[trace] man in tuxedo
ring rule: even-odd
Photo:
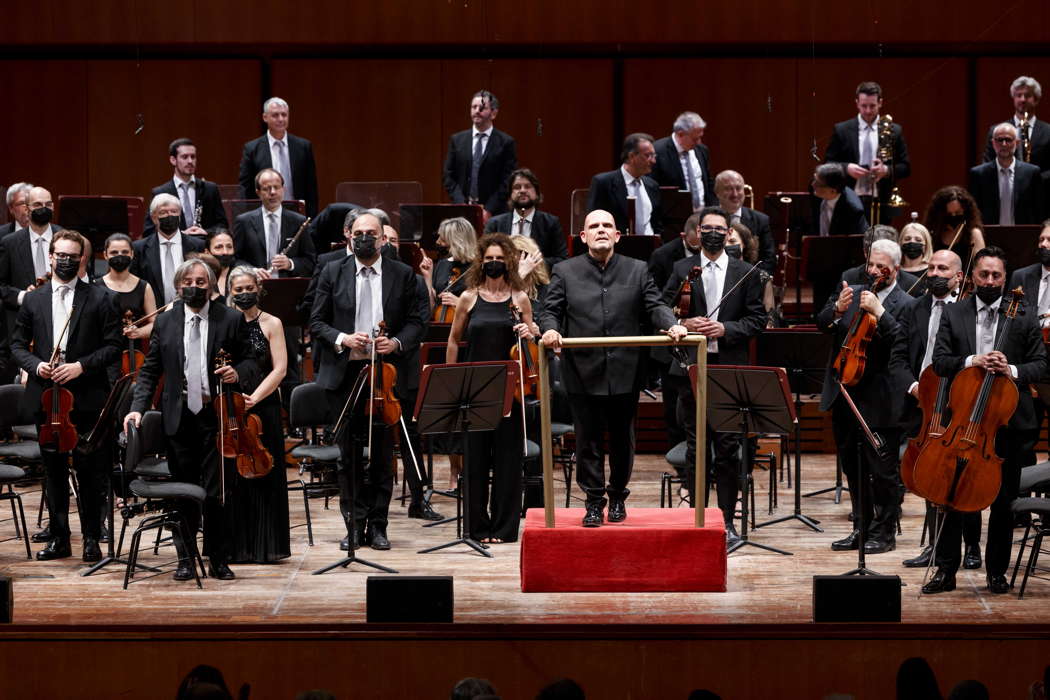
[[[267,127],[267,133],[245,144],[240,165],[239,182],[243,199],[253,199],[256,183],[255,178],[261,170],[271,168],[281,173],[284,184],[285,194],[289,200],[305,200],[306,216],[315,216],[318,210],[318,190],[315,159],[311,142],[288,132],[289,118],[289,104],[279,97],[271,97],[264,103],[262,118]]]
[[[398,395],[409,389],[409,375],[419,371],[407,366],[408,357],[419,347],[425,324],[414,274],[409,266],[380,255],[381,222],[374,214],[362,213],[348,222],[354,255],[328,264],[320,274],[311,314],[311,331],[316,351],[322,355],[316,382],[326,390],[334,417],[341,414],[357,377],[370,358],[371,346],[398,370]],[[339,475],[341,508],[349,537],[354,537],[355,547],[369,542],[373,549],[390,549],[387,529],[389,505],[392,493],[392,429],[380,424],[370,425],[363,411],[347,411],[346,423],[336,433],[341,455]],[[380,321],[385,322],[387,334],[372,338]],[[365,460],[362,449],[369,444],[369,430],[372,436],[370,456]],[[354,479],[352,491],[348,472],[352,464]]]
[[[257,268],[261,277],[267,279],[272,276],[287,277],[306,277],[312,274],[316,257],[312,238],[305,231],[286,253],[282,252],[299,230],[306,217],[283,207],[285,191],[281,174],[272,168],[262,169],[255,177],[256,194],[263,204],[259,208],[242,214],[236,217],[233,230],[234,245],[239,257]]]
[[[158,307],[167,303],[179,295],[174,283],[176,268],[190,253],[204,251],[204,242],[197,237],[186,235],[180,228],[182,207],[178,199],[171,194],[164,193],[153,196],[148,211],[157,231],[157,235],[133,241],[134,254],[130,271],[151,285]]]
[[[1009,506],[1018,494],[1021,468],[1028,463],[1038,434],[1030,385],[1045,378],[1047,367],[1046,354],[1037,322],[1032,314],[1019,315],[1010,322],[1007,331],[1004,313],[1010,301],[1003,294],[1006,265],[1003,251],[996,246],[980,249],[974,257],[971,275],[976,293],[961,302],[948,306],[943,314],[933,352],[933,367],[939,376],[954,378],[962,369],[971,367],[1013,379],[1017,386],[1018,400],[1016,408],[1007,425],[995,435],[995,453],[1002,458],[1000,489],[990,508],[985,551],[986,578],[989,592],[999,594],[1007,593],[1011,587],[1005,576],[1011,553],[1014,519]],[[950,510],[945,516],[936,551],[937,572],[921,590],[928,594],[950,591],[955,588],[955,576],[960,563],[962,516]]]
[[[50,281],[26,294],[20,308],[11,344],[15,360],[28,376],[21,409],[26,415],[35,414],[38,431],[47,421],[41,403],[42,392],[59,385],[72,393],[75,406],[69,415],[77,433],[87,432],[93,427],[107,399],[109,388],[107,369],[118,360],[123,341],[116,310],[104,288],[77,280],[77,274],[84,251],[84,238],[73,230],[54,233],[49,250],[49,264],[53,275]],[[46,547],[36,555],[39,561],[71,557],[70,539],[68,473],[70,456],[80,484],[80,512],[84,562],[95,562],[101,559],[99,544],[106,476],[110,463],[105,450],[85,455],[69,446],[46,442],[41,431],[41,452],[45,467],[50,539]]]
[[[549,269],[568,256],[566,240],[558,217],[537,208],[543,201],[539,180],[531,170],[523,168],[514,171],[510,177],[511,189],[509,203],[512,211],[492,217],[486,224],[484,233],[498,232],[513,235],[521,235],[533,238],[539,247]]]
[[[661,235],[663,230],[663,220],[658,182],[648,176],[657,161],[652,136],[642,133],[632,133],[625,138],[621,154],[621,167],[617,170],[600,173],[593,177],[590,185],[587,204],[588,213],[597,210],[610,212],[614,218],[617,231],[625,231],[638,235]],[[628,199],[634,203],[634,220],[629,222]]]
[[[20,307],[26,293],[35,288],[37,280],[45,277],[50,270],[48,259],[51,242],[55,233],[62,229],[53,223],[54,207],[51,193],[43,187],[33,187],[29,190],[27,202],[29,219],[28,226],[0,239],[0,288],[5,308],[14,312]],[[14,315],[10,319],[13,327]]]
[[[701,142],[707,124],[697,113],[688,111],[679,114],[673,125],[672,135],[658,139],[654,144],[656,162],[652,169],[652,178],[661,186],[671,186],[691,192],[693,212],[699,211],[702,207],[716,203],[709,161],[709,148]]]
[[[893,226],[879,224],[871,227],[864,232],[863,247],[863,256],[866,261],[872,244],[878,240],[885,240],[898,241],[899,233]],[[844,281],[847,286],[859,285],[866,286],[871,285],[871,279],[867,276],[867,263],[863,262],[855,266],[844,270],[835,288],[840,290]],[[924,285],[919,284],[919,276],[900,269],[897,275],[897,283],[900,288],[915,297],[920,297],[925,291]]]
[[[815,168],[811,186],[813,193],[813,221],[818,225],[813,235],[827,236],[864,234],[868,229],[868,223],[862,203],[856,194],[847,184],[847,178],[844,167],[837,163],[826,163]],[[836,292],[835,275],[828,275],[812,279],[814,309],[821,308],[830,295]]]
[[[1042,221],[1042,228],[1038,237],[1036,250],[1038,262],[1015,270],[1011,275],[1008,289],[1013,289],[1018,286],[1022,286],[1025,295],[1026,305],[1030,312],[1033,308],[1038,311],[1036,315],[1041,327],[1050,327],[1050,260],[1050,220]]]
[[[171,309],[156,318],[146,359],[139,371],[130,411],[123,421],[125,426],[140,424],[142,413],[149,409],[159,381],[164,378],[161,402],[169,466],[174,480],[199,484],[207,493],[203,506],[204,553],[209,559],[208,576],[222,580],[236,578],[228,565],[231,543],[224,503],[236,478],[235,472],[218,453],[216,439],[219,426],[215,400],[225,385],[236,385],[240,377],[258,370],[247,335],[246,323],[242,313],[223,304],[209,302],[209,291],[215,287],[215,278],[210,268],[197,258],[181,262],[175,270],[173,283],[180,295]],[[193,579],[192,557],[195,546],[177,535],[175,542],[180,562],[174,576],[177,581]],[[197,507],[180,501],[179,509],[186,522],[188,532],[194,540],[201,523],[202,511]],[[221,349],[231,357],[228,365],[216,368],[216,357]]]
[[[899,476],[900,413],[904,391],[902,373],[888,371],[891,351],[900,333],[899,319],[914,301],[897,283],[901,250],[895,241],[880,240],[873,243],[868,262],[868,276],[886,275],[887,283],[875,292],[864,286],[842,286],[838,295],[832,296],[816,318],[818,329],[834,336],[820,407],[822,411],[832,411],[834,436],[839,457],[848,482],[854,517],[854,531],[847,537],[832,543],[832,550],[856,550],[863,530],[865,553],[872,554],[893,550],[902,494]],[[882,437],[884,448],[877,452],[868,441],[840,389],[834,363],[838,350],[846,339],[855,315],[867,312],[877,318],[877,330],[867,349],[866,368],[859,382],[849,388],[849,393],[871,430]]]
[[[894,184],[910,175],[910,161],[900,125],[892,122],[891,129],[892,159],[887,165],[879,155],[879,113],[883,103],[881,86],[876,82],[867,81],[859,84],[856,91],[856,103],[858,115],[854,118],[836,124],[825,153],[825,163],[842,163],[845,167],[849,185],[859,195],[877,197],[880,203],[880,221],[871,223],[889,223],[895,212],[887,205]]]
[[[996,159],[969,169],[969,190],[978,204],[983,222],[987,224],[1012,225],[1037,224],[1042,220],[1044,206],[1042,202],[1044,184],[1038,166],[1018,159],[1014,156],[1018,145],[1017,127],[1007,121],[993,128],[993,144],[996,154]]]
[[[1015,158],[1037,165],[1045,182],[1050,177],[1050,123],[1036,119],[1036,112],[1042,96],[1041,84],[1030,76],[1020,76],[1011,83],[1010,90],[1014,113],[1010,121],[1018,130],[1018,137]],[[999,124],[989,127],[984,158],[985,163],[997,160],[997,152],[993,141],[994,131]],[[1031,142],[1030,157],[1026,158],[1023,151],[1022,144],[1026,137]],[[1050,210],[1050,199],[1044,193],[1043,204]],[[1044,211],[1041,215],[1046,216],[1050,211]],[[1025,114],[1029,119],[1025,123]]]
[[[473,94],[470,105],[471,128],[451,135],[443,168],[443,185],[452,203],[481,204],[489,217],[506,212],[510,176],[517,166],[516,142],[510,135],[494,128],[493,123],[499,112],[499,101],[489,90],[481,90]]]
[[[721,207],[709,207],[699,211],[702,254],[679,260],[663,290],[664,301],[672,306],[678,302],[677,295],[682,281],[688,278],[693,267],[702,267],[701,278],[692,283],[688,314],[681,322],[689,332],[705,334],[708,338],[707,361],[709,365],[750,365],[749,350],[750,339],[759,334],[766,325],[767,313],[763,304],[763,283],[757,271],[736,287],[752,268],[750,264],[725,253],[725,241],[730,225],[730,215]],[[714,444],[714,470],[718,506],[722,510],[726,531],[727,543],[731,548],[739,539],[733,522],[740,486],[741,464],[739,454],[742,439],[739,434],[708,431],[708,440]],[[695,401],[686,370],[677,362],[672,362],[670,373],[679,384],[678,399],[679,421],[684,427],[687,438],[686,467],[683,474],[691,501],[694,497],[696,444]],[[689,364],[696,363],[695,350],[688,348]]]
[[[759,258],[757,265],[768,273],[773,275],[776,265],[776,244],[771,230],[769,217],[762,212],[743,206],[745,195],[745,181],[741,174],[732,170],[724,170],[717,175],[714,182],[714,190],[719,206],[729,213],[731,224],[739,222],[746,226],[757,239]]]
[[[218,228],[228,228],[228,223],[218,186],[195,176],[197,165],[197,148],[190,138],[178,138],[169,145],[169,161],[173,168],[173,175],[170,180],[152,189],[151,198],[162,193],[170,194],[178,198],[182,206],[181,229],[189,235],[205,237],[209,232]],[[154,235],[156,228],[151,216],[147,214],[145,218],[143,237]],[[200,210],[199,221],[197,214]]]
[[[562,337],[627,336],[666,331],[676,341],[688,334],[661,299],[644,262],[613,253],[620,236],[612,213],[598,209],[587,215],[581,235],[588,253],[570,258],[555,265],[539,323],[545,347],[560,348]],[[633,465],[635,442],[634,424],[640,390],[645,377],[645,352],[640,348],[564,349],[561,369],[574,420],[578,459],[577,482],[586,495],[585,528],[602,526],[607,494],[610,523],[626,520],[625,500],[629,495],[628,485]],[[608,429],[610,475],[606,485],[604,465],[603,432]]]
[[[10,218],[9,222],[0,227],[0,239],[10,233],[29,226],[29,218],[28,199],[29,193],[33,186],[29,183],[19,182],[8,187],[6,191],[6,202]]]

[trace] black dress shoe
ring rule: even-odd
[[[864,550],[866,554],[877,554],[892,551],[895,549],[895,539],[872,538],[865,541]]]
[[[934,594],[944,592],[950,592],[956,588],[956,578],[954,573],[949,573],[943,569],[938,569],[930,581],[923,586],[921,590],[922,594]]]
[[[982,558],[979,545],[966,545],[963,561],[963,569],[979,569],[982,564]]]
[[[603,506],[599,504],[597,505],[588,505],[586,509],[586,513],[582,520],[583,527],[600,527],[603,522]]]
[[[195,578],[193,565],[185,560],[181,560],[172,578],[177,581],[187,581]]]
[[[726,546],[728,550],[741,540],[741,538],[736,530],[733,523],[725,523],[726,537]]]
[[[627,518],[625,504],[623,500],[610,500],[608,512],[608,522],[622,522]]]
[[[90,538],[85,538],[83,542],[83,549],[82,558],[84,562],[97,562],[101,560],[102,556],[98,540]]]
[[[101,543],[110,543],[110,533],[107,527],[104,524],[101,529],[100,537],[98,541]]]
[[[989,592],[996,594],[1004,594],[1009,592],[1011,586],[1004,575],[987,575],[987,584]]]
[[[922,568],[928,566],[933,555],[933,549],[932,545],[926,545],[918,556],[903,561],[902,566],[909,568]]]
[[[52,538],[49,527],[46,527],[41,530],[35,533],[31,537],[31,541],[35,543],[45,543],[50,542]]]
[[[341,551],[349,551],[349,536],[342,538],[339,546]]]
[[[37,552],[36,559],[40,561],[45,561],[71,557],[71,550],[69,542],[66,540],[52,539],[43,550]]]
[[[444,516],[434,510],[429,504],[423,505],[410,505],[408,509],[408,518],[421,519],[429,521],[439,521],[444,519]]]
[[[235,574],[224,561],[209,561],[208,573],[209,577],[221,580],[231,580],[235,579]]]
[[[370,547],[375,550],[385,551],[391,549],[391,545],[386,536],[385,529],[381,528],[373,528],[371,535],[371,540]]]
[[[859,532],[855,530],[848,536],[838,541],[834,541],[831,545],[831,549],[834,551],[843,551],[856,550],[859,546],[858,542]]]

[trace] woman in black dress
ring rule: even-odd
[[[108,236],[104,246],[104,256],[109,267],[105,275],[97,279],[96,283],[104,286],[114,294],[122,324],[124,320],[126,312],[131,311],[132,320],[136,320],[157,310],[156,303],[152,289],[146,282],[129,271],[134,254],[130,237],[120,232]],[[153,325],[152,320],[139,326],[125,327],[124,336],[143,343],[149,340]]]
[[[219,272],[216,277],[216,284],[220,295],[224,297],[230,293],[229,284],[229,273],[236,265],[235,252],[233,238],[226,229],[219,228],[209,233],[206,244],[206,252],[212,255],[219,264]]]
[[[290,556],[288,496],[280,399],[277,390],[288,368],[283,326],[281,320],[259,308],[260,284],[253,267],[238,266],[229,273],[230,293],[229,302],[245,315],[248,337],[260,368],[259,376],[242,378],[241,389],[246,392],[245,402],[248,409],[261,418],[263,431],[262,440],[273,459],[273,468],[265,477],[247,479],[237,475],[228,509],[233,535],[232,563],[270,563]]]
[[[958,254],[963,263],[964,270],[969,274],[969,262],[975,253],[986,245],[983,235],[983,226],[979,209],[971,194],[962,187],[952,185],[942,188],[934,193],[926,210],[924,223],[933,241],[933,252],[948,248]],[[956,233],[961,224],[962,228],[956,238]]]
[[[446,363],[459,361],[459,342],[465,338],[467,362],[506,360],[518,337],[531,337],[532,307],[519,275],[517,251],[507,234],[493,233],[482,237],[478,244],[477,258],[466,274],[466,288],[459,298],[446,352]],[[515,403],[511,415],[503,419],[495,431],[468,434],[470,462],[467,466],[469,502],[470,537],[484,543],[517,542],[521,508],[523,441],[520,405]],[[521,321],[516,321],[510,308],[513,303],[519,309]],[[489,491],[489,469],[492,469],[491,495]]]

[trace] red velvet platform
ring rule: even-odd
[[[694,511],[686,508],[629,508],[627,518],[623,523],[605,524],[598,528],[582,528],[583,508],[556,509],[555,528],[545,528],[543,509],[529,509],[521,542],[520,571],[521,587],[524,592],[674,592],[725,591],[727,571],[724,523],[718,508],[707,508],[705,528],[694,528]]]

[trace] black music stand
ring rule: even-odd
[[[686,220],[693,214],[692,193],[687,190],[681,190],[673,187],[660,187],[661,205],[664,226],[662,237],[664,243],[679,237],[679,233],[683,231]]]
[[[409,203],[399,205],[400,229],[400,241],[412,241],[418,243],[423,250],[432,250],[436,247],[437,229],[441,222],[447,219],[458,217],[466,218],[474,227],[479,238],[484,226],[483,216],[483,206],[476,204],[439,204]]]
[[[127,202],[123,199],[107,198],[96,196],[68,196],[64,195],[59,197],[58,207],[59,221],[62,227],[82,233],[91,243],[93,251],[99,252],[103,251],[105,239],[112,233],[127,232],[129,226]]]
[[[808,236],[802,236],[802,261],[805,278],[811,282],[813,289],[813,315],[816,316],[827,301],[827,295],[835,292],[835,284],[841,276],[843,270],[864,262],[863,249],[863,235],[831,236]],[[821,298],[818,298],[818,281],[830,280],[829,284],[821,288]]]
[[[821,360],[830,354],[832,336],[818,330],[766,329],[757,339],[756,363],[760,365],[785,368],[789,384],[794,396],[795,415],[801,416],[802,405],[801,394],[821,394],[826,369]],[[801,421],[795,424],[794,439],[794,510],[792,514],[757,524],[754,529],[791,520],[797,520],[817,532],[824,532],[817,525],[820,521],[801,513]],[[835,504],[840,503],[842,486],[841,475],[841,466],[837,470],[836,486],[820,491],[836,490]]]
[[[277,277],[260,281],[265,294],[261,298],[260,307],[272,315],[280,319],[285,328],[291,327],[299,329],[300,349],[305,347],[305,335],[309,325],[309,310],[300,310],[299,306],[309,286],[311,277]],[[298,371],[301,382],[304,375],[305,352],[298,352]]]
[[[853,524],[857,527],[858,561],[857,567],[841,575],[843,576],[866,575],[880,575],[879,573],[867,568],[865,546],[867,534],[864,519],[864,490],[869,477],[863,457],[863,449],[862,440],[868,440],[874,450],[879,453],[888,448],[877,433],[870,432],[862,417],[844,385],[840,384],[840,390],[843,398],[854,415],[865,435],[858,438],[855,446],[857,461],[857,486],[851,494],[856,496],[855,511],[857,520]],[[895,445],[892,449],[898,449]]]
[[[420,550],[419,553],[429,553],[464,543],[484,557],[493,558],[487,547],[471,538],[470,524],[469,433],[495,430],[504,416],[510,413],[514,395],[513,388],[516,382],[517,364],[512,361],[497,361],[432,365],[423,370],[414,416],[418,423],[418,431],[421,435],[461,433],[463,444],[462,498],[463,502],[463,531],[458,538],[444,544]]]
[[[787,260],[795,260],[795,311],[796,319],[801,319],[801,272],[799,263],[802,259],[801,236],[813,230],[813,194],[806,192],[776,192],[767,194],[764,198],[764,211],[769,217],[775,235],[779,235],[778,245],[783,246],[783,253]],[[785,279],[781,282],[787,286],[787,266],[785,261]]]
[[[985,225],[984,230],[984,238],[987,245],[996,245],[1004,250],[1012,268],[1007,270],[1008,273],[1032,263],[1037,262],[1036,249],[1031,243],[1037,239],[1042,227],[1038,225]],[[967,268],[965,259],[963,269]]]

